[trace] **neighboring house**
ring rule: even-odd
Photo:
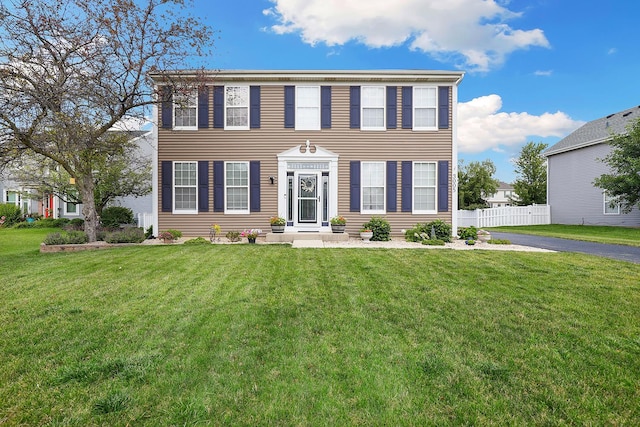
[[[219,224],[224,231],[252,228],[269,229],[269,217],[278,215],[286,219],[285,233],[330,231],[329,219],[337,214],[347,217],[347,232],[354,233],[373,216],[383,216],[390,222],[393,235],[420,222],[442,219],[449,223],[456,222],[457,196],[453,178],[457,174],[456,127],[457,88],[463,76],[463,72],[398,70],[394,71],[213,71],[206,73],[197,93],[172,95],[174,91],[161,76],[152,76],[164,97],[157,113],[157,156],[154,165],[155,231],[178,229],[188,236],[207,235],[212,224]],[[171,80],[198,75],[185,70]]]
[[[16,182],[9,179],[0,179],[0,203],[14,204],[20,208],[23,215],[42,213],[42,201],[32,195],[31,190]]]
[[[485,200],[488,202],[490,208],[503,207],[512,206],[512,200],[517,200],[518,197],[514,190],[513,185],[500,181],[499,186],[496,192]]]
[[[626,133],[626,128],[631,122],[640,119],[640,105],[587,123],[544,152],[548,160],[548,203],[551,207],[551,222],[557,224],[613,225],[620,226],[640,226],[640,212],[636,207],[630,214],[623,214],[617,204],[601,189],[593,185],[594,179],[604,174],[612,172],[602,160],[612,149],[608,143],[613,135]]]

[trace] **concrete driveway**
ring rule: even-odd
[[[576,252],[594,255],[619,260],[631,262],[640,264],[640,247],[636,247],[620,245],[579,241],[566,239],[531,235],[491,231],[492,238],[501,239],[508,239],[514,244],[535,247],[563,252]]]

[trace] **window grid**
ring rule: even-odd
[[[436,163],[432,162],[415,162],[413,165],[413,211],[416,213],[436,213]]]
[[[603,211],[605,215],[620,215],[620,206],[618,202],[616,197],[609,196],[609,195],[605,190],[603,193],[603,205],[604,211]]]
[[[188,94],[176,94],[176,101],[174,104],[174,112],[175,128],[197,128],[197,95],[193,92]]]
[[[369,130],[385,130],[385,87],[381,86],[363,86],[361,90],[362,120],[362,129]]]
[[[174,212],[195,212],[197,209],[197,162],[174,162]]]
[[[227,162],[225,165],[225,192],[226,202],[225,211],[231,213],[249,213],[249,166],[248,162]]]
[[[414,121],[413,128],[417,130],[433,130],[437,129],[437,92],[436,87],[414,87],[413,102],[413,113]]]
[[[385,213],[385,162],[362,162],[361,169],[362,204],[362,212],[373,213]]]
[[[320,86],[298,86],[296,89],[296,121],[295,128],[298,130],[320,130]]]
[[[227,86],[225,89],[225,129],[249,129],[249,90],[248,86]]]

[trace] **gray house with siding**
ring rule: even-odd
[[[601,160],[612,150],[608,142],[614,134],[623,134],[630,123],[640,118],[640,106],[638,106],[588,122],[550,148],[544,153],[548,161],[548,203],[551,208],[551,222],[555,224],[578,224],[591,225],[640,226],[640,212],[637,208],[628,214],[622,213],[619,206],[612,201],[605,191],[593,185],[594,179],[611,171]]]
[[[441,218],[455,226],[457,197],[453,179],[457,163],[456,132],[457,87],[464,76],[462,72],[414,70],[371,71],[238,71],[222,70],[208,73],[180,72],[170,78],[160,75],[152,76],[161,97],[156,113],[157,150],[154,165],[154,230],[179,229],[187,236],[205,236],[212,224],[219,224],[224,231],[252,228],[268,229],[270,217],[276,215],[286,218],[285,233],[330,232],[330,219],[338,214],[347,217],[347,232],[354,233],[373,216],[383,216],[390,222],[393,235],[418,223]],[[197,90],[177,90],[175,83],[199,78]]]

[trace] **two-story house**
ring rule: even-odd
[[[457,197],[455,184],[457,88],[463,77],[463,72],[414,70],[379,71],[213,71],[202,75],[188,71],[177,73],[172,80],[159,75],[152,76],[162,97],[155,112],[157,120],[157,147],[154,164],[154,232],[177,228],[187,236],[204,236],[215,222],[225,231],[258,228],[268,231],[270,217],[276,215],[286,218],[285,233],[330,232],[330,218],[341,214],[348,219],[346,232],[354,233],[373,216],[383,216],[388,220],[395,235],[419,222],[442,219],[455,226]],[[175,90],[170,82],[191,77],[201,79],[196,91]]]
[[[490,208],[503,207],[507,207],[512,205],[514,200],[519,199],[514,189],[513,185],[509,184],[499,180],[499,185],[495,193],[486,198],[486,202],[487,202]]]

